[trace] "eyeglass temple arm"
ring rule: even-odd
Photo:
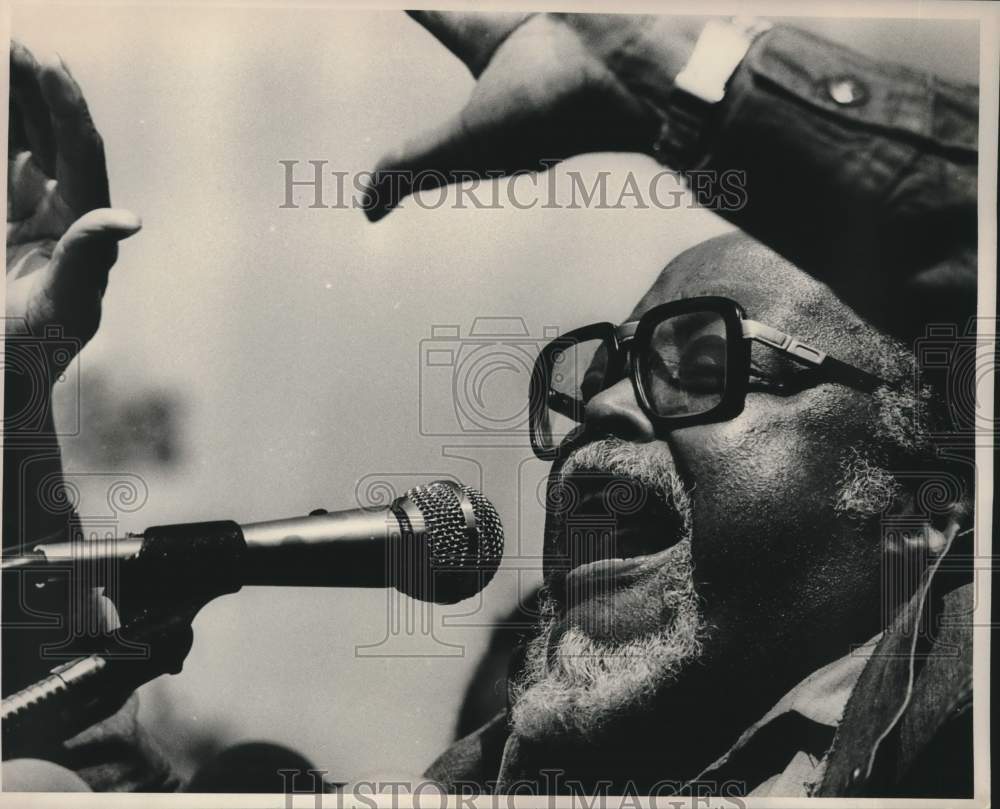
[[[824,371],[833,380],[870,392],[890,383],[878,377],[841,361],[805,343],[798,338],[756,321],[750,320],[741,321],[743,338],[756,340],[792,356],[806,364]]]

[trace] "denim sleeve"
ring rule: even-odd
[[[872,60],[799,30],[778,26],[757,39],[730,82],[726,98],[710,128],[698,170],[741,172],[744,191],[740,207],[719,213],[831,287],[861,313],[891,331],[906,335],[935,320],[955,322],[975,313],[976,279],[978,88],[946,82],[930,74]]]

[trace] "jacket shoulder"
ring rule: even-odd
[[[972,615],[975,593],[974,585],[970,583],[936,592],[927,592],[923,601],[913,600],[876,647],[851,696],[830,753],[826,772],[816,796],[883,796],[928,797],[939,794],[957,798],[970,792],[972,781]]]
[[[975,585],[971,583],[948,592],[942,599],[933,643],[927,651],[914,685],[910,701],[900,723],[896,765],[898,794],[911,793],[929,797],[973,797],[972,664],[973,660],[972,615],[975,604]]]

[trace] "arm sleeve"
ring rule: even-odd
[[[976,278],[978,88],[946,82],[931,75],[872,60],[799,30],[777,26],[757,39],[730,81],[726,96],[706,136],[704,158],[686,178],[699,202],[712,204],[700,196],[698,173],[741,172],[743,191],[740,204],[720,214],[827,284],[864,316],[895,334],[909,336],[931,321],[955,322],[975,314]]]

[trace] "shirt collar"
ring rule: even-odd
[[[871,655],[871,653],[881,636],[881,632],[856,649],[812,673],[789,691],[753,728],[761,727],[780,715],[790,711],[795,711],[809,719],[823,725],[836,728],[839,724],[849,697]]]
[[[708,767],[698,776],[698,781],[727,764],[734,755],[748,744],[759,731],[779,717],[794,712],[818,724],[835,729],[839,724],[850,695],[870,657],[871,653],[881,637],[880,633],[860,646],[855,648],[851,652],[813,672],[789,691],[758,721],[742,734],[735,744],[722,756]]]

